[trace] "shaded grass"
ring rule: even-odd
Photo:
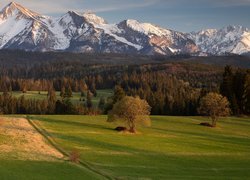
[[[172,117],[152,116],[152,128],[147,128],[139,127],[139,134],[134,135],[114,132],[113,128],[117,125],[106,123],[106,116],[32,116],[33,120],[48,131],[59,146],[69,152],[73,149],[77,149],[81,154],[81,159],[89,163],[95,168],[113,175],[120,178],[127,178],[131,179],[136,178],[167,179],[248,179],[250,175],[250,120],[247,118],[226,118],[219,121],[217,128],[210,128],[197,125],[207,119],[199,117]]]
[[[1,160],[0,167],[1,180],[7,180],[12,179],[25,180],[29,179],[42,180],[46,179],[47,180],[56,180],[61,179],[59,180],[78,179],[84,179],[89,180],[94,179],[98,179],[95,175],[89,172],[87,172],[76,166],[67,162],[58,162],[24,161],[17,161]]]

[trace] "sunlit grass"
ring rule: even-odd
[[[207,120],[200,117],[172,117],[152,116],[152,127],[147,128],[139,127],[139,133],[134,135],[125,133],[119,133],[113,130],[117,126],[106,122],[106,116],[32,116],[33,121],[48,131],[60,147],[62,147],[69,152],[73,149],[77,149],[81,154],[81,160],[91,163],[93,167],[111,174],[116,177],[137,178],[168,179],[246,179],[250,177],[250,120],[247,118],[226,118],[219,121],[217,128],[212,128],[200,126],[199,123]]]

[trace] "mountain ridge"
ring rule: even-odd
[[[104,19],[93,13],[87,12],[82,14],[74,11],[69,11],[60,17],[56,18],[42,15],[26,8],[16,2],[10,2],[0,13],[0,49],[19,49],[29,51],[62,51],[79,52],[102,53],[114,53],[135,54],[152,55],[156,54],[167,55],[182,54],[205,55],[210,54],[219,55],[227,53],[242,54],[250,52],[250,32],[247,28],[230,26],[217,30],[205,30],[197,32],[185,33],[168,29],[149,23],[141,23],[137,20],[129,19],[120,22],[116,24],[110,24]]]

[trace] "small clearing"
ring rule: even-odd
[[[29,123],[26,118],[14,118],[0,117],[0,159],[8,159],[23,160],[46,161],[56,161],[63,158],[63,155],[58,151],[46,143],[46,142],[42,135],[37,132]]]

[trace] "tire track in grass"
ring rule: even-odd
[[[53,139],[50,133],[40,126],[33,122],[29,116],[26,116],[27,121],[29,122],[32,127],[48,141],[48,143],[65,156],[69,158],[70,154],[56,144],[56,143]],[[93,167],[87,162],[83,162],[85,161],[80,160],[78,166],[79,167],[86,169],[100,176],[105,179],[113,180],[120,179],[118,178],[112,177],[112,176],[108,174]],[[75,165],[77,165],[76,163]]]

